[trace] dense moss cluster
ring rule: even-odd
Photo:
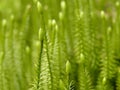
[[[0,0],[0,90],[120,90],[120,1],[114,0]]]

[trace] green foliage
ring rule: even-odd
[[[0,3],[0,90],[120,90],[120,15],[120,1],[112,0],[32,0],[1,0]]]

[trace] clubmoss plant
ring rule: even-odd
[[[120,1],[112,0],[15,0],[17,1],[9,0],[1,0],[0,3],[0,90],[120,90],[120,15]]]

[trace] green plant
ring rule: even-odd
[[[14,0],[5,1],[1,0],[0,3],[0,65],[0,90],[120,90],[120,43],[120,16],[119,18],[120,10],[120,2],[115,0],[53,0],[32,0],[34,1],[26,0],[20,0],[12,1]],[[7,4],[10,3],[11,5]]]

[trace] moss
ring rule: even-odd
[[[120,2],[115,0],[53,0],[6,0],[1,0],[0,3],[0,90],[120,90],[120,78],[119,74],[120,72],[119,68],[120,62],[120,10]]]

